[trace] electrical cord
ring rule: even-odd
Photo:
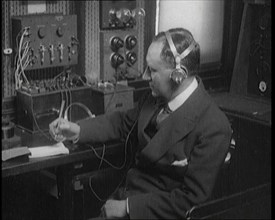
[[[96,157],[100,159],[100,163],[99,170],[103,161],[107,163],[109,165],[115,169],[119,169],[120,170],[125,167],[126,163],[126,157],[128,142],[130,136],[138,120],[136,120],[128,134],[125,143],[125,159],[123,164],[121,167],[117,167],[115,166],[105,159],[104,160],[105,150],[106,147],[104,143],[103,147],[103,151],[102,156],[99,156],[95,149],[90,145],[89,144],[85,144],[87,145],[93,150],[96,156]],[[91,184],[92,181],[91,180],[93,176],[90,176],[89,179],[89,185],[90,189],[97,199],[102,202],[106,202],[107,200],[108,199],[103,199],[96,193]],[[123,182],[127,172],[125,172],[120,181],[114,190],[111,194],[114,194],[119,188]],[[129,169],[131,165],[131,163],[129,163],[127,169]],[[130,162],[132,161],[133,157],[131,155],[131,159]],[[132,149],[132,145],[130,142],[131,146],[131,150]]]
[[[102,202],[106,202],[107,201],[107,197],[106,199],[103,199],[96,193],[91,184],[93,183],[91,183],[92,181],[91,180],[93,176],[90,176],[89,179],[89,185],[90,189],[94,195],[98,200]]]
[[[120,170],[124,168],[126,164],[127,160],[127,155],[126,157],[127,151],[127,147],[129,139],[130,136],[138,120],[138,118],[134,123],[127,135],[124,145],[124,161],[121,166],[116,166],[114,165],[110,162],[99,155],[98,154],[94,148],[94,147],[89,144],[85,144],[93,150],[97,158],[100,158],[98,159],[102,160],[110,166],[115,169]]]
[[[102,164],[103,160],[105,154],[106,146],[107,145],[103,144],[103,150],[101,158],[102,158],[100,161],[100,163],[98,169],[100,169]]]
[[[26,77],[24,71],[25,67],[25,63],[23,66],[22,61],[25,57],[28,52],[29,48],[29,46],[26,46],[23,53],[22,57],[21,58],[21,54],[23,39],[24,37],[27,32],[25,29],[21,37],[20,42],[18,55],[20,67],[21,67],[21,73],[27,84],[29,84],[29,83]],[[27,45],[29,44],[27,41]]]
[[[73,102],[75,103],[70,103],[66,109],[64,115],[64,119],[69,120],[68,116],[68,112],[70,108],[74,105],[76,105],[84,109],[91,118],[95,117],[94,113],[93,115],[92,113],[87,106],[79,102]]]
[[[24,44],[23,45],[23,40],[25,36],[28,33],[26,29],[25,28],[19,32],[16,38],[17,47],[18,51],[15,57],[15,85],[16,89],[20,89],[24,80],[28,86],[29,84],[29,82],[26,76],[24,71],[29,64],[30,62],[30,57],[29,55],[27,56],[28,53],[30,48],[29,45],[29,41],[24,42]],[[22,33],[19,44],[18,46],[18,38],[21,33]],[[23,77],[21,80],[21,76]],[[23,30],[23,34],[22,32]]]
[[[105,199],[103,199],[96,193],[91,184],[92,181],[91,180],[93,176],[90,176],[89,179],[89,186],[92,192],[99,201],[104,202],[107,200]],[[100,170],[103,160],[105,153],[105,151],[106,147],[104,143],[103,146],[103,150],[102,155],[100,160],[100,164],[99,165],[98,170]]]
[[[121,167],[117,167],[115,166],[105,159],[104,160],[105,150],[105,145],[103,145],[104,149],[104,152],[103,152],[101,157],[98,155],[96,151],[91,145],[87,144],[86,145],[90,147],[94,152],[97,157],[101,160],[100,163],[100,167],[103,161],[110,165],[112,167],[119,170],[123,168],[126,164],[126,158],[128,142],[130,143],[131,147],[131,153],[132,151],[132,144],[133,143],[129,142],[129,138],[135,127],[138,121],[139,115],[141,111],[142,107],[141,107],[138,113],[138,115],[133,125],[128,133],[126,138],[124,148],[125,146],[124,158],[124,162],[122,166]],[[92,192],[98,200],[102,202],[106,202],[108,200],[100,198],[93,188],[91,184],[91,180],[93,176],[90,176],[89,181],[89,186]],[[123,182],[125,177],[126,177],[127,172],[125,172],[125,173],[121,179],[121,180],[115,189],[112,193],[113,194],[117,191]],[[133,162],[133,154],[131,154],[130,161],[127,167],[127,171],[129,169]],[[143,106],[148,97],[149,97],[150,93],[148,93],[148,95],[141,101]]]

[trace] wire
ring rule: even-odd
[[[120,169],[120,168],[125,166],[126,164],[126,157],[127,149],[129,138],[132,132],[138,121],[138,116],[131,128],[127,135],[125,142],[125,157],[123,165],[120,167],[116,167],[111,164],[111,163],[105,159],[102,158],[104,158],[105,150],[105,145],[103,145],[104,149],[104,152],[101,157],[98,155],[96,151],[91,145],[87,144],[85,145],[87,145],[94,151],[96,156],[101,160],[100,165],[101,165],[103,160],[105,162],[107,161],[107,164],[111,165],[114,168]],[[91,178],[94,176],[90,176],[89,181],[89,185],[92,192],[99,201],[105,202],[106,200],[99,197],[92,187],[91,182]],[[127,173],[126,171],[125,173],[122,177],[121,180],[115,189],[112,193],[113,194],[118,190],[122,183]],[[133,161],[133,154],[131,154],[130,161],[128,165],[127,170],[131,165]],[[139,111],[138,115],[139,117],[140,112],[142,108],[142,106]],[[132,151],[132,144],[130,141],[131,149],[131,153]],[[144,99],[143,103],[144,105],[144,103],[146,99]],[[149,92],[147,97],[148,97],[150,93]]]
[[[79,77],[79,80],[84,84],[82,85],[87,85],[85,86],[89,85],[87,83],[83,81],[81,77]]]
[[[103,150],[101,158],[104,158],[106,147],[104,143],[103,145]],[[103,161],[103,159],[101,159],[100,162],[98,169],[100,169]]]
[[[89,186],[92,192],[98,200],[103,202],[107,200],[108,199],[103,199],[96,193],[91,184],[92,181],[91,180],[93,176],[90,176],[89,181]],[[101,167],[103,160],[106,148],[105,144],[103,144],[103,150],[100,162],[98,169],[98,171]]]
[[[102,161],[103,161],[110,165],[113,168],[121,170],[126,164],[126,158],[128,142],[131,134],[138,121],[138,116],[131,128],[127,135],[125,142],[124,149],[124,161],[122,165],[123,166],[117,167],[115,166],[105,159],[104,160],[105,149],[105,145],[103,145],[104,149],[103,148],[104,152],[103,151],[102,156],[99,156],[96,151],[91,145],[87,144],[86,145],[90,147],[94,152],[97,157],[101,160],[100,165],[101,167]],[[99,201],[105,202],[106,200],[99,197],[92,187],[91,182],[91,178],[93,177],[92,175],[89,179],[89,185],[92,192]],[[115,189],[112,193],[113,194],[117,191],[123,182],[124,179],[127,173],[126,171],[125,173],[122,177],[121,180]],[[130,161],[127,167],[127,171],[131,165],[133,161],[133,154],[131,154]],[[130,141],[131,149],[131,153],[132,151],[132,145]],[[138,114],[139,115],[142,108],[141,108]]]
[[[28,41],[24,42],[24,45],[23,42],[24,37],[28,34],[27,29],[22,29],[18,34],[16,38],[16,42],[18,51],[15,57],[15,75],[15,83],[16,89],[20,89],[24,80],[27,83],[25,84],[29,84],[29,82],[25,74],[24,70],[26,69],[30,62],[30,57],[29,55],[27,56],[28,53],[30,48],[29,45],[30,42]],[[19,44],[18,46],[18,37],[19,37],[21,33],[22,33]],[[22,32],[23,30],[23,34]],[[23,54],[22,52],[23,50]]]
[[[99,170],[102,163],[102,161],[104,161],[106,162],[114,168],[116,169],[117,168],[110,163],[110,162],[105,159],[103,159],[105,153],[105,149],[106,147],[104,143],[103,148],[103,152],[101,157],[99,156],[93,147],[89,145],[90,149],[91,147],[95,153],[95,154],[101,161],[100,160]],[[98,194],[96,193],[91,184],[91,180],[93,176],[90,176],[89,181],[89,186],[92,192],[99,201],[104,202],[108,199],[104,199],[100,198]],[[114,190],[111,194],[114,194],[119,188],[123,182],[125,177],[127,173],[128,172],[125,172],[120,181]],[[137,120],[136,120],[130,131],[127,136],[127,138],[125,142],[126,144],[128,141],[128,139],[134,127],[137,122]],[[123,164],[123,168],[125,166],[126,162],[124,162]],[[128,168],[131,166],[131,163],[129,163]],[[133,157],[132,156],[130,162],[132,161]],[[132,148],[132,144],[130,142],[131,146],[131,150]],[[127,144],[125,147],[126,148]],[[126,159],[126,154],[125,157]]]
[[[20,47],[22,47],[23,39],[25,35],[27,32],[25,29],[21,37],[19,46],[19,50],[18,55],[19,61],[21,68],[22,74],[28,84],[29,84],[29,83],[26,77],[24,72],[24,68],[22,63],[22,59],[23,60],[27,50],[29,49],[26,50],[27,46],[24,50],[22,58],[21,56],[21,52],[22,48]]]
[[[89,186],[92,192],[98,200],[102,202],[106,202],[107,200],[107,198],[105,199],[100,198],[94,190],[91,184],[92,181],[91,180],[93,176],[90,176],[89,179]]]
[[[98,159],[102,160],[109,165],[115,169],[120,170],[124,168],[126,164],[127,160],[127,155],[126,157],[127,151],[127,149],[129,138],[138,120],[136,120],[128,133],[124,144],[124,161],[122,165],[120,166],[116,166],[114,165],[110,162],[99,155],[98,154],[94,148],[94,147],[89,144],[85,144],[88,146],[93,150],[97,158],[100,158]]]

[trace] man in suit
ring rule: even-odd
[[[149,47],[146,59],[148,66],[143,77],[148,80],[151,90],[150,94],[143,98],[137,107],[126,112],[115,112],[99,116],[95,118],[81,121],[76,124],[59,118],[50,124],[50,133],[57,141],[67,139],[78,143],[93,142],[104,142],[111,140],[128,139],[129,133],[136,138],[136,146],[135,163],[127,173],[125,187],[120,191],[119,196],[108,200],[102,208],[105,218],[156,219],[169,219],[184,218],[187,212],[192,206],[204,202],[210,198],[217,176],[226,156],[229,146],[231,134],[230,125],[225,115],[216,105],[206,91],[201,80],[197,75],[200,58],[200,50],[192,35],[188,30],[181,28],[176,28],[158,34]]]

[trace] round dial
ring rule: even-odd
[[[136,53],[132,52],[128,52],[126,55],[126,58],[128,66],[135,65],[133,64],[137,61],[137,57]]]
[[[57,35],[60,37],[62,37],[64,35],[64,31],[63,31],[62,27],[58,27],[56,31]]]
[[[45,37],[46,36],[46,32],[44,27],[40,27],[38,30],[38,37],[41,39]]]
[[[126,48],[130,50],[134,48],[136,46],[137,42],[137,38],[135,36],[131,35],[132,36],[127,36],[125,42],[126,40]]]
[[[123,47],[124,45],[124,43],[122,39],[118,37],[113,37],[110,42],[111,49],[114,51],[117,51],[118,49]]]
[[[124,57],[118,53],[114,53],[112,54],[110,60],[111,58],[111,65],[115,68],[116,68],[122,64],[123,64],[124,60]]]

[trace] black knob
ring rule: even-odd
[[[136,53],[132,52],[127,52],[126,57],[128,67],[129,66],[130,66],[134,65],[137,60],[137,56]]]
[[[124,60],[124,57],[121,55],[117,53],[115,53],[111,55],[111,65],[115,68],[116,68],[122,64],[123,64]]]
[[[131,35],[132,36],[128,36],[125,41],[126,41],[126,48],[130,50],[134,48],[136,46],[137,42],[137,38],[136,37]]]
[[[111,48],[115,53],[120,47],[121,49],[124,45],[124,43],[122,39],[118,37],[114,37],[111,39],[110,46],[111,44]]]
[[[38,35],[40,39],[44,38],[46,36],[46,32],[44,27],[40,27],[38,31]]]
[[[63,29],[60,27],[58,27],[56,31],[56,35],[57,33],[58,37],[62,37],[64,33],[63,34]]]

